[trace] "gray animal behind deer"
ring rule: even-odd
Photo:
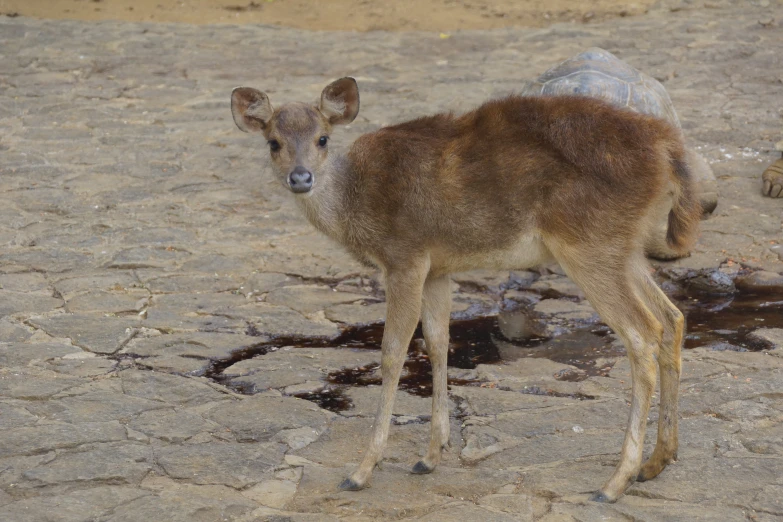
[[[642,247],[644,238],[660,216],[668,215],[668,242],[672,248],[685,252],[695,240],[701,209],[695,197],[680,132],[661,119],[616,108],[596,99],[580,97],[512,97],[491,101],[464,115],[439,114],[384,128],[357,138],[345,156],[329,152],[331,127],[352,122],[359,112],[359,90],[353,78],[342,78],[325,87],[317,104],[291,103],[274,109],[265,93],[244,86],[232,92],[232,114],[241,131],[260,133],[267,141],[276,173],[314,227],[340,243],[361,261],[380,267],[385,279],[388,310],[382,344],[382,392],[368,449],[356,472],[339,485],[346,490],[365,488],[386,444],[397,384],[411,338],[420,319],[433,375],[431,435],[427,455],[412,468],[413,473],[432,473],[450,436],[447,403],[447,362],[450,308],[449,273],[473,269],[521,269],[556,260],[584,292],[603,320],[623,339],[632,366],[632,404],[620,461],[611,478],[591,498],[598,501],[615,501],[634,480],[652,479],[676,458],[678,389],[684,317],[652,280]],[[662,377],[657,444],[648,461],[641,463],[648,411],[656,380],[656,360]]]

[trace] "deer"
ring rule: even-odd
[[[385,127],[358,137],[343,153],[329,150],[333,127],[351,123],[357,116],[360,104],[357,81],[347,76],[326,85],[316,103],[289,102],[274,109],[265,92],[241,86],[231,92],[232,117],[239,129],[267,140],[273,171],[313,227],[344,247],[356,260],[380,270],[385,284],[387,308],[381,346],[382,390],[368,447],[356,471],[337,487],[351,491],[366,488],[376,465],[380,466],[389,431],[395,395],[408,347],[420,320],[432,372],[432,417],[427,454],[411,468],[415,475],[434,471],[449,440],[447,362],[451,302],[449,274],[474,269],[515,270],[556,262],[582,290],[601,318],[624,342],[632,369],[631,408],[619,462],[610,478],[589,497],[596,502],[615,502],[632,483],[652,479],[676,458],[678,446],[678,391],[685,319],[656,283],[644,254],[644,241],[659,218],[668,219],[667,243],[682,254],[695,243],[701,213],[680,132],[663,120],[581,96],[526,97],[513,95],[489,101],[465,114],[440,113]],[[647,417],[659,370],[660,376],[660,410],[656,445],[648,460],[642,462]]]

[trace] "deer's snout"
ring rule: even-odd
[[[305,193],[310,191],[313,185],[313,175],[305,168],[301,166],[296,166],[288,177],[288,183],[292,192],[297,193]]]

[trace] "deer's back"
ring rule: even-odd
[[[511,97],[489,102],[461,117],[445,114],[415,120],[368,134],[357,140],[350,154],[355,173],[357,188],[352,219],[372,226],[380,249],[383,242],[396,244],[398,248],[425,247],[466,254],[508,250],[533,234],[562,234],[575,241],[587,234],[632,234],[636,224],[667,188],[669,153],[682,149],[678,132],[662,120],[615,108],[603,102],[583,97]]]

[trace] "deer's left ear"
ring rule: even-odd
[[[234,121],[241,131],[253,133],[262,131],[267,125],[273,114],[273,110],[269,100],[266,94],[256,89],[248,87],[238,87],[233,90],[231,97],[231,108]]]
[[[354,78],[346,77],[335,81],[327,86],[322,92],[319,107],[320,112],[326,117],[332,125],[348,124],[352,122],[358,114],[359,110],[359,95],[358,86]]]

